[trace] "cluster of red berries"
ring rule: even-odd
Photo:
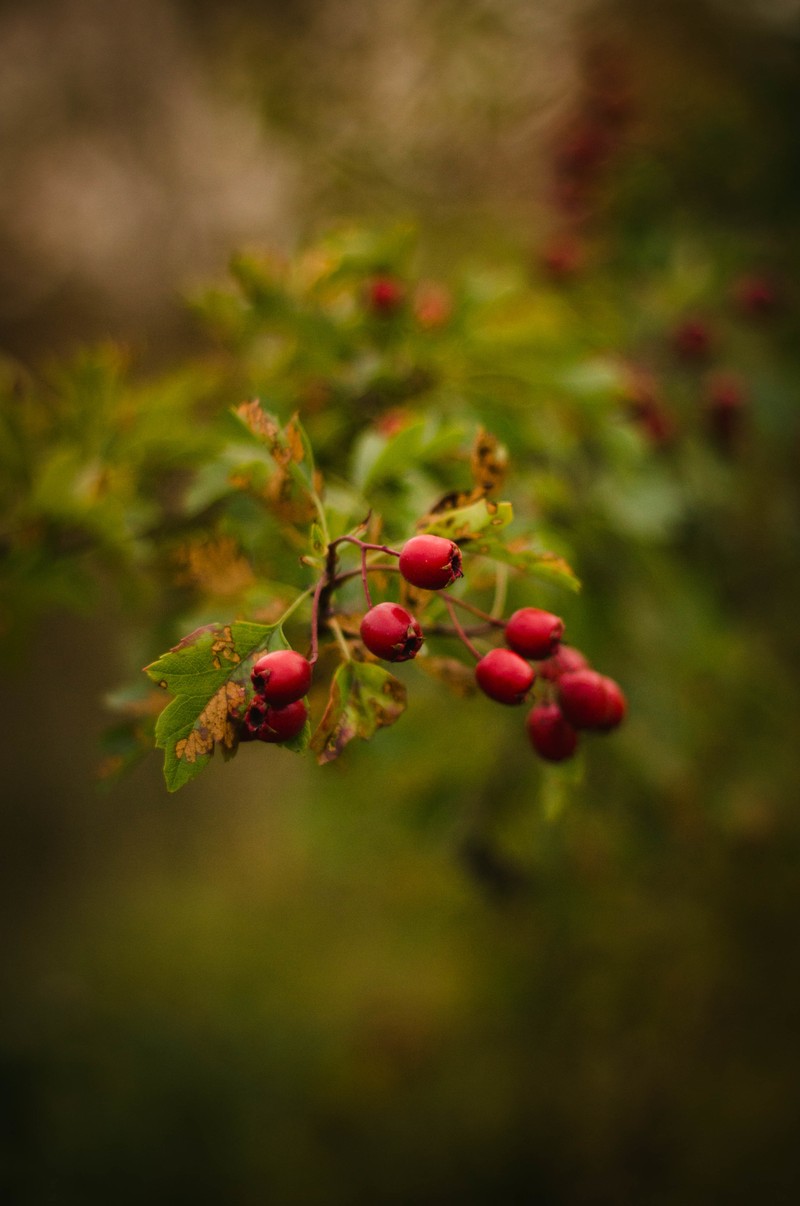
[[[478,658],[475,670],[476,685],[490,698],[505,705],[519,705],[529,698],[537,677],[545,684],[544,696],[534,704],[527,718],[527,730],[533,748],[546,760],[561,761],[572,755],[578,745],[578,730],[610,731],[624,719],[627,702],[617,682],[592,670],[584,656],[572,647],[562,645],[563,619],[542,609],[526,607],[514,612],[504,625],[505,646],[497,646],[482,656],[469,644]],[[414,659],[424,640],[419,622],[407,609],[393,602],[382,602],[371,608],[364,617],[359,631],[364,644],[376,656],[394,663]],[[462,576],[460,551],[455,543],[438,536],[422,535],[407,542],[400,555],[399,571],[410,584],[429,590],[443,589]]]
[[[526,727],[532,746],[542,758],[558,762],[572,756],[577,746],[579,729],[607,731],[616,727],[625,716],[626,700],[617,682],[592,670],[581,652],[561,643],[565,625],[559,616],[531,606],[515,611],[507,621],[491,621],[503,629],[505,644],[481,655],[457,619],[449,602],[455,631],[476,658],[475,683],[490,699],[505,705],[519,705],[528,700],[538,679],[540,696],[528,714]],[[250,674],[255,692],[240,726],[240,739],[279,743],[290,741],[301,733],[309,715],[305,699],[311,684],[315,655],[308,659],[292,649],[272,651],[258,658]],[[398,557],[400,574],[411,586],[430,591],[442,591],[463,576],[461,551],[453,540],[425,533],[411,538],[399,552],[352,539],[363,551],[379,547]],[[388,600],[372,605],[365,585],[369,606],[360,624],[360,637],[365,647],[377,658],[396,664],[415,658],[425,638],[418,620],[404,606]]]
[[[252,669],[251,680],[255,689],[255,694],[246,712],[240,728],[240,740],[259,740],[272,743],[282,743],[292,740],[302,732],[308,716],[308,710],[304,698],[311,685],[312,667],[309,661],[294,649],[271,651],[258,659]]]
[[[526,727],[532,746],[540,756],[549,761],[561,761],[571,756],[577,748],[579,730],[611,731],[626,715],[626,699],[615,680],[591,670],[585,657],[575,648],[561,644],[565,625],[561,618],[542,609],[526,607],[513,613],[504,626],[505,647],[494,648],[479,660],[475,671],[477,683],[487,696],[503,704],[519,705],[528,698],[536,680],[545,684],[543,697],[535,702],[526,719]],[[530,662],[538,662],[537,669]]]

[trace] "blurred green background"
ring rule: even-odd
[[[373,5],[355,0],[227,3],[2,3],[1,10],[0,346],[24,366],[105,337],[125,341],[148,368],[200,354],[204,341],[179,295],[223,272],[232,248],[252,242],[290,253],[334,219],[417,222],[427,272],[445,274],[452,264],[519,265],[595,348],[657,372],[678,418],[686,418],[700,378],[658,347],[659,332],[700,312],[724,345],[718,366],[744,373],[753,400],[746,435],[729,457],[695,439],[652,451],[645,483],[624,464],[584,482],[592,456],[575,463],[573,489],[587,504],[564,524],[585,591],[564,603],[573,640],[626,687],[631,716],[619,734],[592,744],[578,789],[543,771],[488,701],[447,697],[438,684],[406,675],[414,705],[399,724],[325,769],[285,752],[248,749],[169,798],[156,753],[110,789],[95,786],[106,693],[162,650],[145,651],[135,617],[113,593],[88,615],[48,614],[27,645],[8,650],[1,710],[8,759],[3,796],[2,1184],[7,1202],[75,1206],[90,1202],[351,1203],[790,1203],[800,1192],[797,1139],[800,1104],[798,562],[798,187],[800,183],[800,11],[796,3],[614,4],[471,0]],[[756,271],[778,281],[776,313],[735,316],[729,283]],[[581,121],[602,99],[607,142],[592,144]]]

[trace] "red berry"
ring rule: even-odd
[[[606,689],[607,703],[606,718],[601,727],[605,732],[618,726],[624,718],[627,710],[627,701],[619,685],[611,678],[603,676],[603,681]]]
[[[418,621],[404,608],[394,602],[383,602],[371,608],[364,616],[360,626],[361,638],[368,649],[378,657],[391,662],[399,662],[413,659],[421,647],[424,638]]]
[[[511,650],[499,647],[492,650],[479,660],[475,668],[476,681],[485,694],[495,701],[509,705],[516,705],[522,703],[533,683],[535,676],[534,671],[527,661]]]
[[[538,703],[532,709],[525,720],[529,738],[534,749],[545,760],[557,762],[569,758],[575,751],[578,741],[578,733],[565,717],[556,703]]]
[[[394,314],[401,306],[404,300],[405,292],[401,282],[392,276],[384,274],[375,277],[369,282],[368,291],[368,303],[373,312],[384,317]]]
[[[759,318],[772,314],[780,305],[780,294],[775,282],[766,277],[758,275],[749,275],[740,278],[735,283],[733,291],[734,299],[741,312],[750,317]]]
[[[423,534],[412,538],[406,542],[400,554],[399,563],[400,572],[406,580],[413,585],[427,590],[438,590],[447,587],[463,575],[461,553],[459,547],[452,541],[441,536]]]
[[[257,692],[270,704],[276,707],[283,707],[300,699],[309,691],[312,675],[312,668],[307,659],[293,649],[271,651],[257,660],[251,673],[251,680]]]
[[[709,326],[702,318],[689,318],[680,323],[673,332],[672,339],[675,350],[682,359],[692,361],[704,360],[708,357],[714,341]]]
[[[540,262],[543,268],[553,280],[558,281],[573,277],[584,267],[585,255],[583,246],[575,239],[569,236],[556,236],[547,243],[540,253]]]
[[[589,663],[582,653],[573,646],[561,645],[551,657],[541,663],[538,668],[539,675],[550,681],[557,681],[563,674],[578,670],[589,668]]]
[[[419,325],[426,329],[438,328],[446,324],[452,315],[453,305],[451,294],[444,286],[432,282],[421,286],[418,290],[414,300],[414,315]]]
[[[563,713],[573,726],[580,729],[597,729],[604,730],[615,727],[622,720],[625,710],[625,700],[619,687],[614,681],[592,670],[586,669],[564,674],[559,681],[559,700]]]
[[[747,393],[743,381],[734,373],[720,372],[711,376],[707,383],[705,402],[707,423],[710,436],[723,451],[731,451],[739,434],[747,407]]]
[[[246,739],[250,739],[254,738],[265,717],[268,706],[267,702],[261,696],[256,695],[252,700],[245,713],[242,723],[242,727],[243,731],[246,735]]]
[[[267,707],[262,723],[255,732],[255,737],[263,742],[280,743],[288,741],[300,734],[306,722],[308,711],[305,703],[302,699],[293,702],[284,707]]]
[[[560,617],[541,609],[527,607],[515,611],[505,625],[505,639],[508,646],[523,657],[531,659],[543,659],[554,653],[558,647],[564,631],[564,622]]]

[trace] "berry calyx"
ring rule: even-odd
[[[400,662],[413,659],[421,647],[424,638],[418,621],[404,608],[394,602],[382,602],[371,608],[363,617],[360,627],[361,638],[368,650],[381,659],[393,662]]]
[[[540,676],[552,682],[557,681],[562,675],[570,672],[589,668],[589,663],[582,653],[575,647],[561,644],[553,655],[540,664],[537,671]]]
[[[533,748],[545,760],[559,762],[572,756],[578,744],[578,734],[575,728],[570,724],[557,704],[541,702],[535,705],[526,717],[526,729]]]
[[[282,743],[290,740],[299,735],[304,727],[309,713],[305,702],[301,699],[280,708],[267,706],[261,723],[254,733],[256,739],[270,743]]]
[[[446,538],[434,535],[424,534],[413,537],[405,543],[400,553],[399,568],[402,575],[409,583],[422,589],[437,590],[447,587],[463,576],[461,552],[457,544]]]
[[[515,611],[505,625],[505,639],[508,646],[523,657],[537,660],[547,658],[557,650],[564,631],[564,622],[560,617],[541,609],[527,607]]]
[[[495,701],[509,705],[517,705],[523,702],[534,681],[535,674],[533,669],[526,660],[511,650],[497,647],[482,657],[475,667],[475,677],[478,685],[485,694]]]
[[[283,707],[300,699],[309,691],[312,675],[312,668],[307,659],[293,649],[275,650],[264,655],[257,660],[251,672],[251,680],[256,691],[268,703],[278,708]]]
[[[592,670],[586,669],[564,674],[559,681],[559,703],[564,714],[571,724],[578,729],[595,729],[605,731],[617,726],[623,718],[626,710],[625,698],[619,686],[611,679]]]

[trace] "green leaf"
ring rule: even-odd
[[[219,742],[224,752],[233,753],[237,745],[236,722],[243,713],[252,694],[249,677],[255,656],[264,650],[288,647],[280,626],[237,621],[229,625],[213,624],[192,633],[144,670],[149,677],[176,696],[160,714],[156,726],[156,745],[166,751],[164,771],[168,790],[175,791],[198,774],[204,768]]]
[[[494,502],[484,497],[475,502],[427,516],[421,531],[446,537],[455,541],[461,541],[479,538],[487,529],[498,530],[507,526],[513,519],[513,511],[511,502]]]
[[[340,665],[334,676],[328,705],[318,728],[311,739],[311,747],[317,755],[318,763],[324,764],[336,759],[350,741],[357,737],[366,740],[372,738],[378,729],[395,723],[406,707],[406,686],[382,667],[374,663],[359,663],[351,661]]]
[[[481,541],[472,551],[514,568],[530,576],[554,583],[577,593],[581,588],[580,581],[566,560],[557,554],[524,547],[509,546],[490,538]]]

